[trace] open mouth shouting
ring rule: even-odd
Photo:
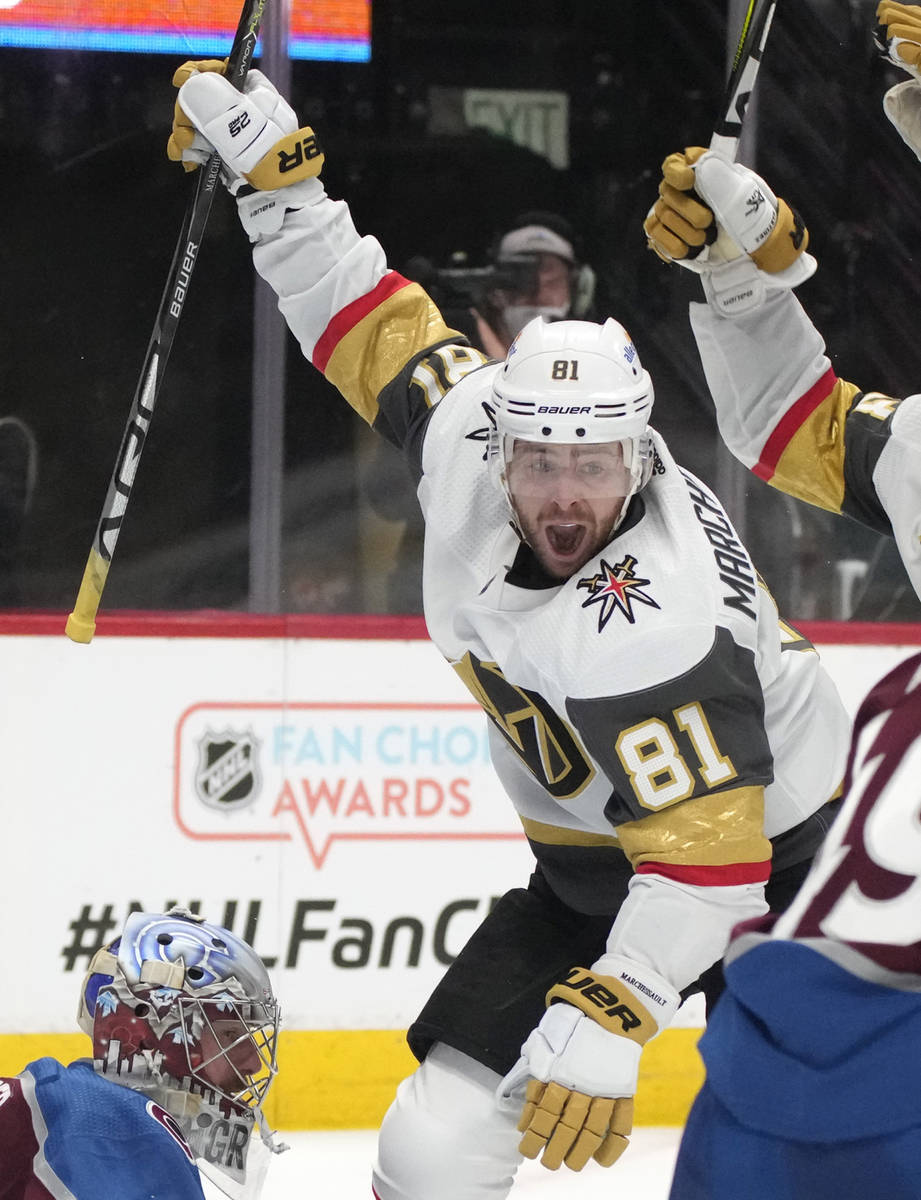
[[[600,547],[600,530],[594,517],[588,514],[571,515],[557,512],[542,513],[532,522],[525,521],[523,532],[542,565],[550,574],[560,578],[568,578],[589,560]]]
[[[569,561],[578,556],[580,550],[588,535],[586,524],[573,522],[547,523],[544,527],[544,533],[550,549],[555,556],[562,561]]]

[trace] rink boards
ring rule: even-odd
[[[268,964],[283,1008],[284,1028],[271,1118],[284,1128],[356,1128],[377,1124],[399,1079],[413,1067],[402,1033],[444,970],[500,893],[527,880],[532,860],[519,826],[489,767],[484,717],[413,618],[104,617],[91,646],[76,646],[63,636],[63,616],[0,617],[5,686],[0,704],[7,779],[5,818],[7,919],[0,934],[3,962],[25,965],[21,973],[8,971],[0,1022],[0,1074],[12,1074],[41,1053],[69,1060],[87,1053],[88,1041],[72,1031],[80,980],[96,945],[114,936],[129,910],[184,903],[250,939]],[[637,1118],[646,1124],[680,1124],[701,1077],[695,1049],[703,1012],[694,1003],[644,1052]],[[874,680],[921,644],[921,626],[807,626],[851,712]]]

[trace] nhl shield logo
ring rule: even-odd
[[[197,795],[206,806],[225,811],[247,806],[255,799],[261,782],[258,763],[258,741],[250,730],[242,732],[227,730],[216,732],[208,730],[198,743],[198,763],[195,774],[195,787]]]

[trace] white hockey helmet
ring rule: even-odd
[[[581,444],[620,443],[629,480],[625,493],[628,499],[649,482],[655,456],[648,424],[654,400],[653,385],[626,330],[610,317],[602,324],[574,320],[547,322],[538,317],[528,323],[511,345],[506,360],[493,381],[494,430],[490,450],[490,461],[514,510],[507,477],[515,442]]]

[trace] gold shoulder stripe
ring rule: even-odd
[[[778,489],[831,512],[840,513],[844,495],[845,422],[851,404],[859,389],[854,384],[838,379],[829,394],[803,422],[792,436],[778,459],[775,471],[769,482]]]
[[[705,794],[616,827],[618,838],[634,869],[646,861],[686,865],[713,866],[763,862],[771,858],[771,843],[763,834],[764,789],[758,785]]]
[[[540,844],[549,845],[604,846],[620,849],[620,844],[615,834],[608,835],[547,824],[527,818],[520,817],[527,838]]]
[[[447,327],[438,309],[419,284],[412,283],[390,295],[352,327],[339,341],[324,368],[325,374],[353,408],[371,425],[378,414],[378,395],[396,376],[412,357],[427,347],[462,335]]]

